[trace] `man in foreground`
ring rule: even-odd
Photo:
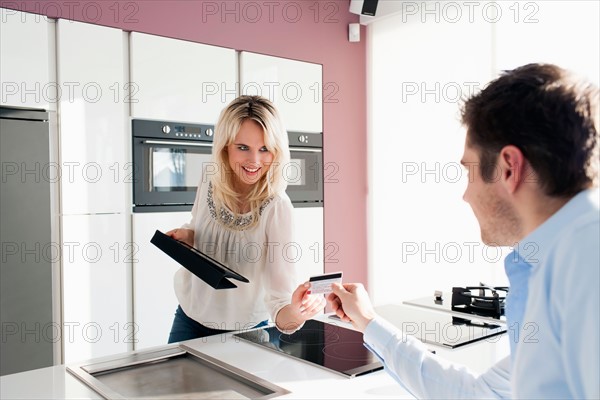
[[[515,249],[505,258],[505,269],[510,282],[505,310],[511,347],[510,355],[479,376],[462,366],[450,363],[430,353],[420,341],[408,336],[376,315],[365,289],[359,284],[334,285],[328,300],[337,315],[363,332],[366,345],[383,361],[388,372],[417,397],[434,398],[523,398],[600,399],[600,273],[600,221],[598,179],[598,87],[574,80],[568,72],[554,65],[530,64],[502,74],[479,93],[467,100],[462,111],[462,120],[467,130],[464,154],[461,162],[468,171],[469,181],[463,198],[471,206],[480,226],[482,241],[490,246],[511,246]]]

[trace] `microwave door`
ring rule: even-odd
[[[290,165],[284,169],[284,174],[288,184],[287,192],[294,205],[299,206],[308,206],[312,204],[315,206],[322,206],[323,200],[323,167],[322,150],[319,148],[312,148],[290,147],[291,156]]]
[[[149,192],[172,192],[189,190],[190,187],[195,187],[199,180],[203,165],[210,157],[210,150],[212,146],[210,144],[189,142],[174,142],[151,140],[145,140],[144,143],[148,146],[148,185],[146,189]]]
[[[141,140],[142,148],[139,159],[142,165],[137,166],[139,173],[134,195],[135,204],[139,206],[152,205],[192,205],[194,200],[198,182],[200,181],[203,168],[211,161],[212,144],[179,141],[147,140]]]
[[[160,192],[176,191],[189,186],[193,186],[196,182],[189,184],[186,181],[186,150],[177,148],[172,148],[156,146],[157,147],[149,147],[148,152],[148,180],[146,190],[149,192],[159,191]]]

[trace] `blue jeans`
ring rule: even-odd
[[[229,330],[220,330],[207,327],[199,323],[186,315],[179,305],[176,310],[174,319],[168,341],[168,343],[172,343],[214,335],[230,332]],[[259,327],[267,325],[268,321],[266,320],[254,326]]]

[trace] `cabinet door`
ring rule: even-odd
[[[0,184],[0,236],[2,240],[2,254],[0,264],[0,317],[2,329],[2,340],[0,344],[0,375],[12,374],[32,369],[47,367],[60,363],[60,357],[53,358],[53,344],[60,341],[60,333],[53,329],[60,322],[53,313],[54,296],[59,296],[52,284],[57,271],[56,233],[53,228],[54,213],[52,183],[47,179],[40,179],[41,175],[4,174],[5,166],[21,166],[22,171],[26,165],[28,170],[34,171],[33,166],[37,164],[47,165],[50,161],[50,144],[48,123],[40,120],[10,119],[0,118],[0,161],[3,166],[3,175]]]
[[[214,124],[222,108],[236,97],[236,76],[237,72],[236,55],[234,50],[185,41],[133,32],[130,39],[131,96],[132,100],[131,115],[136,118],[145,118]]]
[[[151,243],[150,240],[157,229],[163,232],[179,227],[191,219],[191,212],[170,212],[168,213],[138,213],[133,215],[133,241],[135,253],[132,258],[133,264],[134,298],[135,349],[167,344],[168,339],[178,301],[175,295],[173,285],[173,278],[180,265]]]
[[[106,214],[102,215],[79,215],[63,216],[62,222],[63,276],[63,308],[64,326],[63,335],[65,364],[127,351],[132,348],[132,334],[133,326],[128,319],[131,295],[129,258],[131,244],[127,238],[127,217],[122,214]]]
[[[38,15],[0,8],[0,70],[1,92],[0,101],[2,105],[32,108],[50,109],[50,102],[56,100],[55,84],[49,82],[50,61],[49,57],[50,23],[46,17]]]
[[[323,130],[322,89],[322,65],[246,52],[240,52],[240,75],[241,93],[251,95],[261,95],[273,101],[281,114],[287,131],[315,132],[320,134]]]
[[[294,208],[294,240],[297,244],[296,249],[301,249],[298,253],[298,259],[296,263],[300,282],[304,282],[311,276],[324,273],[324,254],[323,207],[308,207],[306,208]],[[328,256],[335,256],[333,250],[328,248],[329,252]],[[287,257],[292,257],[290,252]],[[332,257],[330,261],[334,262]]]
[[[128,88],[125,80],[124,53],[125,35],[121,30],[60,19],[57,26],[58,36],[58,74],[63,92],[60,98],[60,130],[62,214],[106,213],[124,212],[128,204],[127,193],[132,165],[127,163],[130,138],[126,123],[127,98],[124,96]]]

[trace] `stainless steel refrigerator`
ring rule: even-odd
[[[61,359],[60,343],[62,339],[59,313],[60,295],[59,272],[60,250],[57,225],[58,218],[57,191],[59,168],[55,156],[55,131],[52,127],[53,113],[40,110],[31,110],[0,107],[0,157],[1,171],[0,204],[0,223],[1,261],[0,279],[1,289],[0,314],[2,333],[0,344],[1,375],[50,366]]]

